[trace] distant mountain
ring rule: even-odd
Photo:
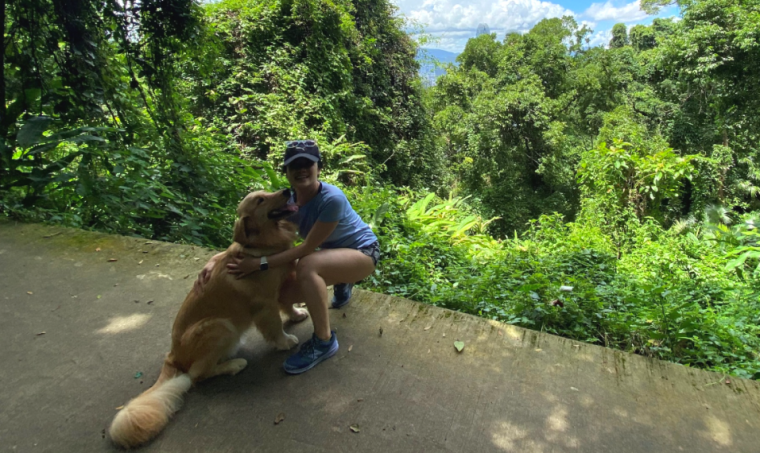
[[[421,48],[418,51],[417,59],[432,58],[436,59],[442,63],[455,63],[456,57],[460,54],[439,49]]]
[[[420,64],[420,69],[419,73],[427,85],[434,85],[438,76],[445,74],[445,68],[435,66],[435,62],[442,66],[451,63],[457,66],[456,57],[460,54],[439,49],[419,48],[416,58]]]

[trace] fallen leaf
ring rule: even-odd
[[[579,389],[574,387],[570,387],[571,390],[575,391],[579,391]]]
[[[37,332],[36,336],[40,336],[46,334],[46,331],[42,331],[38,333]],[[730,381],[727,382],[730,383]]]
[[[97,299],[101,299],[102,295],[97,295]]]
[[[96,252],[100,252],[101,250],[100,246],[99,248],[98,246],[95,250]]]
[[[446,337],[446,334],[444,333],[443,332],[442,337]]]
[[[134,299],[134,303],[139,303],[140,301],[136,299],[135,301]]]
[[[138,263],[138,265],[141,265],[144,261],[145,260],[140,260]]]
[[[426,331],[430,330],[432,326],[428,326],[423,329]]]
[[[280,413],[275,417],[274,424],[276,425],[284,421],[285,417],[284,413]]]
[[[124,408],[124,405],[123,405],[116,407],[115,410],[119,410]]]
[[[352,432],[356,433],[360,432],[360,428],[358,424],[353,424],[349,427]]]
[[[383,328],[381,326],[379,329],[379,336],[382,336],[383,332]]]
[[[43,236],[43,238],[49,238],[62,234],[62,232],[56,232],[58,233],[54,233],[49,235]]]
[[[345,312],[342,314],[342,318],[347,318],[347,314]]]
[[[159,267],[161,265],[157,264],[156,263],[155,267]]]
[[[147,251],[142,251],[142,253],[146,254],[150,252]]]
[[[153,242],[145,242],[145,245],[149,245],[153,244]]]
[[[363,398],[359,398],[358,397],[357,402],[363,402],[364,400]]]
[[[119,261],[115,258],[111,258],[106,261],[110,262],[114,262]]]
[[[151,300],[150,300],[146,303],[149,305],[153,303],[155,301]]]
[[[352,351],[353,345],[350,345],[348,349],[348,352],[351,352]]]
[[[731,384],[731,380],[730,379],[726,379],[725,382],[725,384]]]
[[[464,342],[460,341],[456,341],[455,340],[454,345],[458,352],[461,352],[463,349],[465,345]]]
[[[537,348],[536,347],[535,352],[540,352],[543,350],[539,348]]]
[[[143,376],[143,373],[139,371],[137,372],[136,373],[134,377],[136,379],[138,379]]]
[[[28,296],[29,295],[33,295],[33,292],[31,291],[27,291]]]
[[[184,279],[187,279],[190,275],[189,274],[185,276]]]
[[[196,261],[199,261],[201,259],[197,257],[193,259]]]

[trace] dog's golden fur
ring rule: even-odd
[[[226,272],[226,266],[232,258],[241,254],[268,256],[291,248],[295,239],[295,227],[282,219],[289,214],[286,207],[288,193],[281,191],[276,193],[256,192],[248,195],[239,205],[234,230],[234,242],[217,262],[201,295],[191,290],[184,301],[175,319],[172,331],[172,347],[166,357],[158,380],[150,389],[128,403],[116,416],[109,430],[110,437],[117,444],[127,448],[137,446],[155,437],[164,427],[173,413],[178,409],[184,393],[197,381],[224,374],[234,375],[246,367],[246,360],[239,358],[227,360],[236,350],[243,333],[254,324],[265,338],[279,349],[289,349],[299,343],[297,338],[284,332],[279,310],[305,317],[305,312],[278,303],[280,288],[295,266],[284,266],[250,274],[244,278],[238,279]]]

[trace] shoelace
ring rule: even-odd
[[[313,338],[308,341],[304,343],[301,347],[299,352],[300,352],[302,356],[309,355],[309,356],[313,356],[315,351],[315,343],[314,338]]]

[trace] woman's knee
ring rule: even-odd
[[[300,259],[296,265],[295,276],[296,280],[300,280],[308,275],[312,274],[317,273],[317,268],[318,258],[313,254]]]

